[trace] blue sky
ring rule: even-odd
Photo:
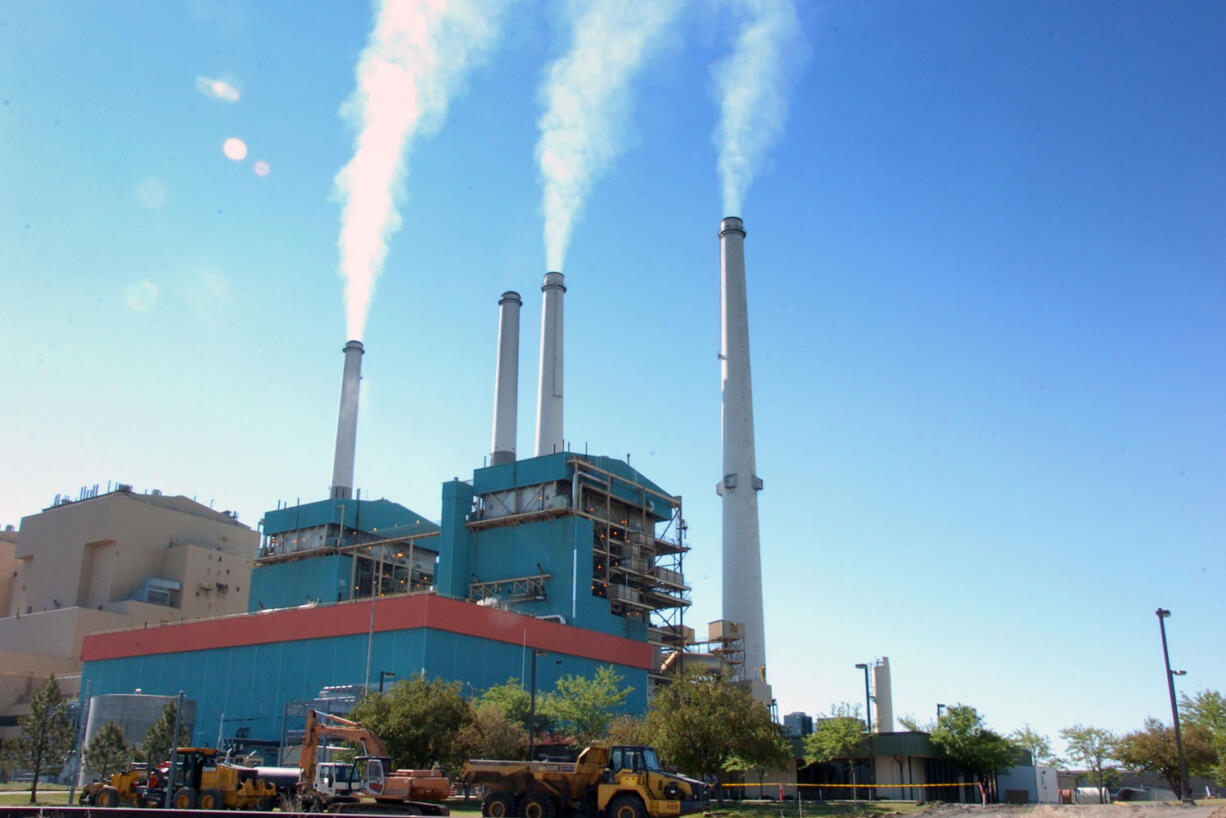
[[[1226,617],[1226,151],[1226,16],[1217,2],[934,2],[799,3],[807,60],[791,64],[786,127],[744,198],[758,450],[769,672],[782,711],[819,711],[863,696],[857,663],[888,654],[894,669],[894,712],[931,719],[937,702],[974,704],[1002,732],[1028,724],[1050,735],[1077,722],[1123,731],[1169,715],[1154,608],[1171,607],[1170,646],[1185,691],[1226,687],[1220,628]],[[333,177],[353,154],[354,127],[339,115],[373,20],[362,3],[193,2],[9,3],[0,7],[0,284],[3,293],[0,524],[17,524],[61,493],[112,480],[196,497],[253,524],[280,500],[319,499],[329,486],[345,328]],[[566,258],[566,437],[575,449],[620,456],[686,501],[695,624],[720,616],[718,223],[722,207],[712,135],[719,117],[712,72],[744,24],[734,5],[685,3],[628,86],[627,125],[612,135],[620,152],[580,208]],[[519,451],[532,449],[543,242],[536,146],[544,70],[569,47],[568,4],[520,0],[504,12],[496,39],[454,96],[439,131],[412,142],[400,218],[369,312],[355,475],[365,497],[387,496],[437,518],[442,480],[468,476],[488,452],[498,296],[506,288],[523,293]],[[198,77],[230,82],[241,95],[232,103],[199,92]],[[242,162],[222,154],[229,137],[248,145]]]

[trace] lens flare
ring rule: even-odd
[[[248,151],[247,145],[241,139],[232,137],[226,140],[223,145],[223,152],[227,158],[236,161],[240,161],[246,158]]]
[[[154,209],[160,208],[164,204],[166,197],[166,190],[164,185],[158,178],[150,177],[143,180],[136,189],[136,198],[138,203],[145,208]]]
[[[136,312],[148,312],[155,306],[158,296],[158,289],[151,281],[143,280],[130,286],[125,293],[125,298],[128,308]]]
[[[253,171],[257,176],[264,177],[268,176],[270,172],[270,167],[268,162],[263,160],[257,160],[253,166]]]

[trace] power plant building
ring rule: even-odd
[[[136,492],[124,483],[103,493],[83,489],[79,499],[60,498],[44,511],[23,518],[19,531],[5,533],[0,566],[9,565],[0,595],[6,602],[0,626],[0,738],[16,735],[16,718],[28,711],[31,694],[50,674],[56,674],[65,695],[77,695],[83,642],[89,633],[125,628],[157,627],[166,623],[241,613],[247,610],[251,565],[260,537],[229,512],[217,511],[183,496]]]
[[[465,682],[477,691],[514,679],[524,681],[531,650],[539,650],[538,689],[547,690],[563,675],[592,675],[600,665],[612,665],[632,689],[626,710],[641,712],[667,653],[675,648],[681,612],[690,604],[681,569],[680,501],[620,460],[563,452],[475,470],[471,481],[445,482],[439,527],[407,508],[385,500],[328,500],[269,511],[265,518],[265,537],[251,579],[249,614],[94,635],[84,640],[84,679],[96,694],[142,691],[169,696],[181,690],[197,703],[194,741],[212,744],[218,735],[280,742],[288,705],[312,699],[323,688],[340,685],[380,686],[385,679],[418,676]]]
[[[355,498],[353,480],[363,345],[354,339],[346,344],[332,481],[326,499],[267,511],[246,614],[87,637],[82,648],[83,678],[95,694],[126,693],[140,686],[146,693],[169,695],[182,691],[197,702],[194,741],[211,745],[217,737],[292,745],[291,715],[327,688],[374,689],[390,679],[420,677],[462,682],[474,693],[514,679],[526,686],[531,666],[539,690],[549,690],[563,675],[591,676],[601,665],[611,665],[631,690],[624,709],[642,713],[654,685],[663,682],[695,632],[683,623],[691,592],[684,579],[685,531],[681,500],[620,459],[569,452],[563,431],[563,299],[566,288],[561,272],[544,275],[535,456],[519,459],[515,442],[520,296],[510,290],[501,296],[490,465],[474,470],[471,480],[444,482],[438,523],[396,502]],[[757,545],[756,492],[761,485],[754,472],[746,341],[724,347],[738,363],[725,377],[743,399],[732,412],[733,428],[748,428],[749,441],[731,456],[725,429],[725,553],[735,538],[746,572],[740,581],[755,584],[724,611],[745,609],[748,632],[738,622],[714,622],[705,661],[749,681],[759,699],[766,694]],[[728,219],[720,240],[727,260],[733,232],[743,236],[739,220]],[[743,264],[728,269],[743,282]],[[730,536],[729,520],[735,529],[753,538]]]

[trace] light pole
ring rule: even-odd
[[[856,663],[855,668],[863,670],[865,682],[866,710],[866,716],[865,720],[866,726],[866,732],[872,733],[871,701],[869,675],[869,669],[870,665],[867,663]]]
[[[379,692],[384,693],[384,684],[385,678],[395,678],[396,674],[393,672],[381,670],[379,680]]]
[[[1172,614],[1169,610],[1158,608],[1155,613],[1159,620],[1167,680],[1172,713],[1176,745],[1180,764],[1181,786],[1179,800],[1185,802],[1191,802],[1190,784],[1188,777],[1186,760],[1182,743],[1180,723],[1173,679],[1175,675],[1184,675],[1186,671],[1171,671],[1164,621]]]
[[[937,703],[937,719],[936,726],[939,727],[940,725],[940,719],[942,715],[942,711],[948,706],[942,703]]]
[[[534,648],[532,652],[530,684],[530,704],[528,761],[532,761],[535,747],[536,720],[535,716],[536,712],[536,689],[537,679],[536,675],[537,665],[537,655],[543,653],[542,649]]]

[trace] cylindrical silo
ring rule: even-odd
[[[894,731],[892,711],[892,699],[890,669],[888,658],[883,656],[873,667],[873,687],[876,710],[876,728],[878,733],[886,733]]]

